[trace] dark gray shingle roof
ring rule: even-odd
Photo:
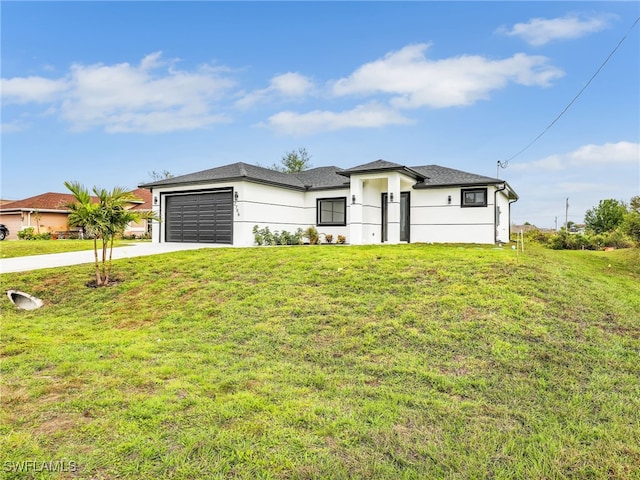
[[[417,183],[414,188],[428,188],[441,186],[499,184],[505,181],[436,165],[408,167],[396,163],[383,160],[377,160],[372,162],[344,170],[333,166],[316,168],[293,174],[288,174],[265,168],[240,162],[145,184],[139,186],[144,188],[181,185],[240,180],[248,180],[301,190],[318,189],[324,189],[348,187],[349,183],[348,177],[352,174],[376,171],[400,171],[416,179]]]
[[[380,159],[372,162],[341,171],[340,174],[346,176],[357,173],[366,173],[380,171],[399,171],[414,178],[419,181],[423,181],[423,175],[410,167]]]
[[[400,169],[405,168],[405,166],[394,162],[391,162],[381,159],[375,161],[347,169],[343,170],[343,173],[351,173],[367,171],[378,170],[389,170]]]
[[[332,166],[328,167],[319,167],[293,174],[296,177],[302,182],[302,184],[311,189],[328,188],[334,188],[343,187],[348,188],[350,181],[338,173],[343,171],[342,169]]]
[[[289,187],[304,189],[304,184],[297,178],[291,174],[287,174],[266,168],[248,164],[241,162],[218,167],[193,173],[162,180],[141,185],[141,187],[172,186],[186,184],[197,184],[220,181],[247,180],[253,180],[266,183],[276,184]]]
[[[416,184],[415,188],[426,188],[438,186],[497,184],[504,183],[504,181],[499,179],[484,176],[449,168],[436,165],[428,165],[426,166],[419,166],[411,167],[411,169],[423,175],[425,180]]]

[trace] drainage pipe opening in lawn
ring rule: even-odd
[[[43,306],[43,301],[40,299],[24,292],[19,291],[15,290],[8,290],[7,295],[10,300],[17,308],[27,310],[34,310]]]

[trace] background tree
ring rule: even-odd
[[[162,172],[158,172],[154,171],[149,172],[149,176],[151,177],[154,182],[166,179],[174,178],[173,174],[167,170],[163,170]]]
[[[627,208],[624,203],[613,199],[600,200],[598,206],[587,211],[585,215],[585,222],[586,228],[597,234],[610,232],[616,229],[622,222],[627,212]]]
[[[638,244],[640,244],[640,212],[630,211],[625,215],[623,220],[621,224],[622,231]]]
[[[93,238],[94,246],[94,261],[96,281],[96,286],[104,286],[109,284],[111,271],[113,246],[115,237],[123,233],[129,222],[137,222],[144,218],[158,220],[152,212],[132,212],[130,209],[132,202],[138,200],[133,194],[125,189],[117,187],[110,191],[94,187],[93,192],[97,199],[92,199],[88,189],[78,182],[64,182],[65,186],[71,191],[74,196],[75,201],[66,205],[70,212],[68,222],[70,226],[80,226]],[[101,258],[98,253],[100,249],[102,253]]]
[[[640,196],[635,196],[631,198],[629,211],[625,215],[621,224],[621,228],[623,232],[640,245]]]
[[[270,169],[286,173],[297,173],[312,167],[310,161],[311,157],[305,148],[301,147],[295,150],[288,152],[282,156],[280,165],[274,163]]]

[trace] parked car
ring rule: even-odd
[[[0,241],[5,239],[9,234],[9,230],[8,229],[4,224],[0,224]]]

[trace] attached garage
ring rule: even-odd
[[[165,241],[170,242],[201,243],[210,243],[233,244],[233,190],[229,190],[203,191],[188,193],[164,194],[166,211],[165,220]]]

